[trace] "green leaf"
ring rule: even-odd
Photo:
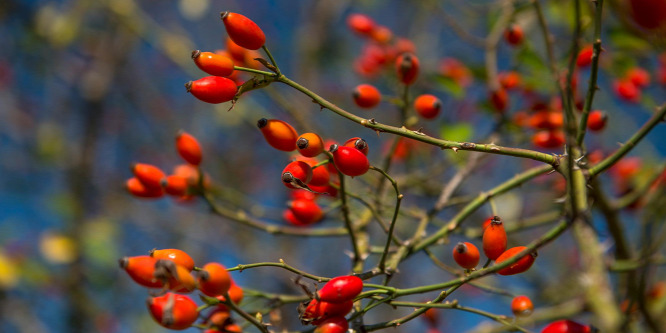
[[[445,139],[448,140],[462,142],[468,141],[472,138],[473,128],[470,124],[464,123],[453,124],[443,125],[440,130],[440,136]]]
[[[461,86],[451,79],[446,77],[441,76],[437,76],[433,78],[438,84],[439,88],[441,89],[446,93],[452,96],[457,99],[462,99],[465,95],[465,89]]]
[[[632,51],[637,53],[646,52],[653,50],[652,45],[647,41],[635,35],[630,33],[626,30],[622,29],[612,29],[609,34],[610,43],[614,48],[623,50],[628,51]]]

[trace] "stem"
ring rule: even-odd
[[[590,77],[586,97],[584,102],[583,111],[580,119],[576,141],[577,145],[581,146],[585,137],[588,119],[595,93],[598,88],[597,85],[598,67],[601,50],[601,24],[602,16],[603,0],[597,0],[593,2],[595,6],[595,19],[594,38]]]
[[[229,271],[237,271],[241,272],[246,269],[249,269],[259,267],[279,267],[297,274],[304,277],[314,280],[318,282],[324,282],[330,280],[330,278],[319,276],[313,275],[286,264],[284,260],[280,259],[279,262],[266,262],[247,264],[238,265],[227,269]]]
[[[645,124],[615,152],[597,164],[588,171],[591,178],[605,171],[627,154],[658,124],[664,120],[664,116],[666,113],[666,104],[662,104]]]
[[[441,228],[434,234],[415,245],[412,252],[417,252],[431,245],[458,227],[464,219],[470,215],[490,198],[501,194],[518,186],[542,174],[544,174],[552,170],[552,166],[547,165],[542,166],[530,169],[522,173],[517,175],[492,189],[487,192],[479,194],[475,199],[464,207],[457,215],[453,217],[449,223]]]
[[[266,325],[260,322],[254,317],[241,309],[232,301],[228,293],[226,291],[224,294],[225,299],[226,300],[222,302],[233,311],[240,315],[249,322],[255,326],[263,333],[270,333],[267,328]]]
[[[365,119],[350,113],[325,99],[306,88],[282,75],[275,79],[298,90],[311,98],[322,107],[328,109],[341,116],[364,126],[377,132],[384,132],[402,136],[433,145],[445,149],[451,149],[455,151],[462,150],[483,152],[531,159],[548,164],[555,165],[559,163],[559,157],[549,154],[526,149],[499,146],[494,144],[480,144],[468,142],[458,142],[434,138],[418,131],[409,130],[379,123],[372,119]]]
[[[531,332],[526,329],[519,326],[507,320],[509,318],[505,316],[501,315],[497,315],[481,310],[469,307],[460,306],[457,301],[441,304],[426,303],[410,302],[401,302],[393,301],[388,304],[393,306],[404,307],[410,307],[430,309],[431,308],[436,308],[455,309],[472,313],[478,314],[486,317],[498,322],[504,325],[508,328],[513,330],[517,330],[521,332]]]
[[[234,70],[235,70],[252,73],[256,74],[260,74],[266,76],[274,76],[277,74],[269,72],[250,68],[242,67],[238,66],[234,66]]]
[[[271,64],[275,67],[275,71],[278,77],[281,74],[280,70],[274,58],[271,53],[265,45],[262,45],[262,48],[269,58],[269,59],[271,62]]]
[[[349,216],[349,206],[347,202],[347,196],[345,188],[345,177],[338,169],[340,191],[339,189],[341,204],[341,208],[343,215],[343,219],[350,238],[351,244],[352,242],[353,256],[352,260],[353,264],[352,271],[356,273],[360,273],[363,268],[363,262],[360,254],[355,232],[353,225]],[[333,160],[333,157],[331,153],[327,151],[326,153],[330,160]]]
[[[379,262],[379,270],[384,271],[385,266],[385,262],[389,249],[393,235],[394,229],[397,219],[398,214],[400,209],[400,205],[403,198],[403,196],[400,192],[397,183],[387,173],[380,169],[375,167],[371,167],[371,169],[378,172],[383,175],[385,179],[388,179],[391,183],[396,193],[396,203],[393,216],[388,232],[388,236],[386,242],[385,247]],[[390,274],[394,272],[386,272]]]
[[[304,237],[309,237],[313,236],[322,237],[336,237],[348,235],[348,231],[344,228],[331,228],[307,229],[269,224],[251,217],[246,212],[241,210],[233,211],[216,204],[211,194],[200,185],[202,191],[201,195],[209,206],[212,212],[217,215],[253,228],[261,230],[274,235],[288,235]],[[200,174],[203,174],[200,169]]]

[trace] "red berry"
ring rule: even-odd
[[[304,224],[308,225],[319,221],[323,216],[323,212],[317,203],[311,200],[299,199],[290,202],[288,206],[291,211],[296,219]]]
[[[184,131],[180,131],[176,137],[176,148],[178,153],[183,159],[190,164],[197,166],[201,163],[202,159],[202,152],[201,147],[198,141],[195,137]]]
[[[548,149],[560,147],[565,143],[564,133],[560,130],[543,130],[535,133],[532,139],[534,145],[538,147]]]
[[[466,269],[471,269],[477,266],[480,259],[480,255],[478,249],[474,244],[467,242],[460,242],[453,248],[453,257],[456,262],[462,267]]]
[[[594,110],[589,113],[587,124],[587,128],[591,130],[592,131],[599,131],[605,128],[605,127],[607,120],[607,115],[605,112],[598,110]]]
[[[365,155],[367,156],[367,155],[369,151],[369,147],[366,141],[363,139],[359,137],[354,137],[349,139],[342,145],[345,146],[355,148],[360,151]]]
[[[226,268],[221,264],[214,262],[205,264],[201,269],[198,281],[200,291],[206,295],[213,297],[219,296],[229,291],[231,284],[231,277]]]
[[[294,214],[292,210],[288,209],[285,209],[282,214],[282,218],[288,223],[292,225],[300,227],[305,226],[309,224],[304,221],[299,220]]]
[[[395,65],[396,70],[398,79],[404,84],[407,85],[414,83],[418,76],[420,67],[420,63],[418,59],[414,54],[410,53],[403,53],[396,58]]]
[[[365,36],[369,36],[373,30],[375,26],[375,22],[369,16],[362,14],[357,13],[353,13],[348,16],[346,22],[348,27],[354,32],[360,35]]]
[[[150,256],[156,259],[161,259],[173,261],[173,262],[186,268],[190,271],[194,269],[195,264],[193,259],[186,252],[179,249],[154,249],[150,252]]]
[[[235,96],[237,92],[237,87],[235,82],[225,77],[213,76],[209,76],[193,81],[191,81],[185,84],[187,91],[200,100],[208,103],[215,104],[231,101]]]
[[[258,128],[261,130],[263,136],[270,145],[276,149],[283,151],[292,151],[296,149],[296,142],[298,139],[298,134],[294,128],[289,124],[281,120],[261,118],[257,123]]]
[[[333,317],[326,320],[321,323],[315,328],[314,333],[346,333],[348,329],[348,322],[344,317],[340,316],[341,317]]]
[[[641,27],[647,29],[654,29],[663,28],[666,24],[666,1],[660,0],[629,0],[629,12],[634,21]]]
[[[370,166],[367,157],[360,151],[358,149],[345,146],[340,146],[335,144],[330,147],[329,151],[332,152],[334,164],[341,173],[351,177],[363,175],[368,171]]]
[[[592,61],[593,50],[593,46],[591,45],[587,45],[580,50],[578,55],[577,58],[577,66],[580,67],[585,67],[590,65]]]
[[[493,217],[489,226],[484,230],[483,237],[483,250],[486,257],[492,260],[496,259],[506,250],[507,244],[507,235],[502,222],[498,216]]]
[[[328,169],[326,166],[322,165],[315,168],[314,166],[319,162],[312,158],[300,158],[297,160],[301,160],[307,163],[312,169],[312,177],[308,185],[311,186],[328,186],[330,178],[330,174]],[[311,192],[307,192],[313,195]]]
[[[230,39],[238,45],[244,48],[252,50],[256,50],[262,47],[265,43],[265,35],[259,26],[254,22],[245,16],[237,13],[227,12],[222,12],[221,17]]]
[[[513,298],[511,305],[512,312],[516,316],[529,316],[533,312],[534,306],[530,298],[524,295],[520,295]]]
[[[161,288],[164,284],[154,277],[155,265],[158,259],[156,259],[146,255],[141,256],[125,257],[119,260],[120,267],[124,269],[128,274],[137,284],[150,288]]]
[[[641,92],[635,84],[631,80],[626,79],[622,80],[616,80],[613,85],[616,95],[622,99],[631,102],[636,102],[640,101],[641,97]]]
[[[353,300],[340,303],[334,303],[319,301],[316,299],[312,299],[305,307],[300,314],[301,321],[317,325],[328,318],[337,317],[343,317],[351,311],[353,307]]]
[[[362,290],[363,286],[363,282],[358,276],[339,276],[328,281],[318,292],[319,300],[324,302],[337,303],[343,303],[354,299]]]
[[[282,178],[283,184],[289,188],[295,189],[299,188],[298,186],[303,184],[307,184],[311,181],[313,173],[310,165],[305,162],[301,161],[293,161],[287,165],[284,169],[282,173]]]
[[[650,75],[647,70],[639,67],[630,68],[626,74],[626,78],[634,84],[638,88],[645,88],[649,85],[650,81]]]
[[[523,30],[520,26],[516,24],[513,24],[507,28],[504,33],[504,37],[507,42],[511,45],[515,46],[521,44],[524,38],[524,35]]]
[[[417,113],[422,117],[426,119],[432,119],[436,118],[440,111],[442,104],[438,98],[433,95],[428,94],[424,94],[417,97],[414,102],[414,108]]]
[[[192,57],[196,65],[203,71],[211,75],[216,76],[229,77],[234,71],[234,64],[233,60],[223,55],[211,52],[204,52],[197,50],[192,52]]]
[[[166,328],[177,330],[182,330],[191,326],[198,318],[197,304],[187,296],[171,293],[167,293],[162,296],[149,298],[147,304],[152,317],[157,323]]]
[[[497,273],[501,275],[512,275],[521,273],[527,271],[531,267],[535,260],[536,256],[536,252],[532,252],[524,256],[516,262],[507,267],[500,269]],[[507,250],[498,257],[495,261],[496,264],[500,264],[510,258],[521,252],[527,248],[524,246],[518,246]]]
[[[360,107],[365,108],[372,108],[379,104],[381,100],[381,94],[377,88],[369,84],[362,84],[357,86],[354,90],[353,95],[354,102]]]
[[[540,333],[589,333],[593,331],[589,326],[583,325],[573,321],[569,320],[560,320],[553,322],[546,326]]]
[[[499,88],[499,89],[492,91],[490,95],[490,102],[494,109],[496,111],[500,113],[504,113],[508,107],[509,99],[508,94],[504,88]]]

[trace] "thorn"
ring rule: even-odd
[[[458,147],[457,147],[453,147],[451,148],[456,154],[459,149]]]

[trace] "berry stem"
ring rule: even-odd
[[[392,274],[396,267],[389,267],[389,269],[385,271],[385,263],[393,235],[394,229],[398,216],[403,195],[400,193],[397,182],[384,171],[371,165],[370,169],[378,172],[386,179],[390,181],[395,191],[396,195],[396,202],[394,212],[390,226],[388,232],[386,243],[381,257],[379,261],[379,269],[386,272],[388,274]]]
[[[594,30],[594,37],[593,50],[590,73],[590,77],[586,96],[578,128],[576,142],[578,146],[582,146],[586,132],[588,119],[595,93],[598,89],[597,84],[598,70],[599,60],[601,52],[601,24],[602,18],[603,0],[593,1],[595,7]]]
[[[280,70],[274,58],[271,53],[265,45],[262,45],[262,48],[268,57],[271,62],[271,63],[275,68],[275,72],[277,76],[280,76],[281,74]]]

